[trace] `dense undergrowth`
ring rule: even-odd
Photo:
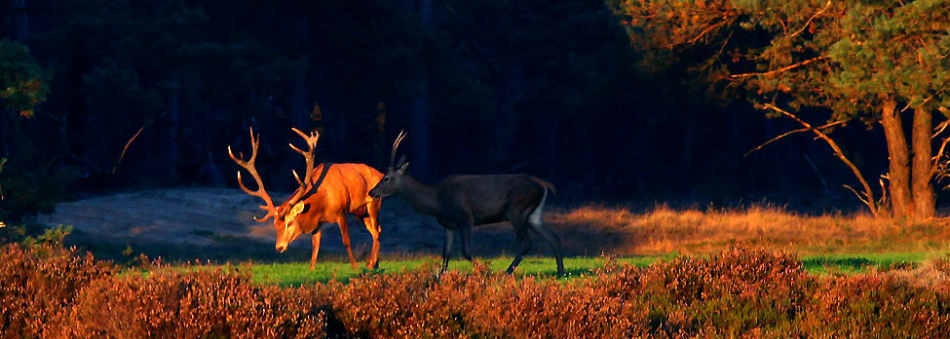
[[[431,266],[398,273],[375,274],[340,282],[292,287],[281,287],[254,283],[245,268],[182,270],[151,270],[150,274],[121,274],[116,266],[56,245],[44,244],[35,246],[5,245],[0,252],[0,337],[84,338],[213,337],[257,338],[330,337],[402,338],[443,337],[505,338],[738,337],[866,337],[945,338],[950,331],[950,264],[939,258],[913,271],[873,272],[854,276],[838,275],[820,277],[806,273],[797,257],[758,250],[733,248],[705,259],[683,257],[660,262],[647,267],[608,264],[585,278],[566,280],[520,278],[492,272],[482,265],[471,272],[449,272],[437,279]]]

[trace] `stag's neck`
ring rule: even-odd
[[[405,202],[411,206],[414,210],[427,215],[437,216],[439,212],[438,195],[436,187],[433,185],[423,183],[408,175],[404,178],[405,182],[405,186],[400,195]]]

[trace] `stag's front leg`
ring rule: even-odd
[[[351,267],[354,269],[358,268],[351,248],[351,244],[349,234],[348,224],[344,214],[337,222],[340,228],[342,239],[342,241],[345,246],[348,253],[351,265]]]
[[[322,225],[317,227],[317,229],[313,232],[312,237],[312,243],[313,247],[311,260],[310,269],[312,272],[315,268],[315,265],[317,260],[320,247],[322,232]]]

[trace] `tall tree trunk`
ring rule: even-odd
[[[695,118],[691,115],[692,111],[686,118],[686,127],[682,137],[682,146],[680,156],[680,173],[679,177],[683,179],[685,193],[690,196],[694,192],[691,180],[695,171],[693,167],[694,153],[695,145],[694,145],[698,124]],[[694,108],[691,104],[690,109]]]
[[[913,216],[914,211],[910,187],[911,174],[909,164],[909,150],[900,115],[896,108],[896,100],[886,100],[883,105],[881,124],[883,125],[889,156],[889,183],[892,212],[894,217],[900,217]]]
[[[434,179],[431,172],[430,161],[430,135],[427,106],[428,102],[427,97],[427,85],[425,81],[421,81],[419,90],[413,103],[410,114],[410,122],[409,127],[413,135],[410,142],[410,146],[412,151],[411,158],[414,175],[422,180],[431,181]]]
[[[307,79],[306,75],[307,71],[306,67],[301,67],[302,69],[297,70],[292,78],[290,85],[288,103],[289,112],[287,113],[294,127],[301,129],[310,129],[313,125],[313,121],[311,118],[312,107],[307,99]]]
[[[164,184],[168,185],[176,182],[178,178],[177,174],[178,158],[178,127],[180,116],[180,95],[181,91],[180,76],[180,71],[176,70],[171,73],[169,81],[171,89],[166,107],[167,111],[167,131],[165,143],[163,146],[165,148],[164,179]]]
[[[10,142],[9,138],[12,133],[11,128],[6,120],[11,113],[4,108],[0,107],[0,158],[10,157]]]
[[[916,218],[932,218],[935,214],[935,197],[932,183],[933,171],[931,134],[933,129],[932,116],[930,111],[919,106],[914,113],[912,136],[913,157],[912,168],[912,182],[911,186],[912,190],[914,206],[914,214]]]
[[[430,181],[434,179],[432,173],[430,158],[430,138],[428,108],[428,83],[426,78],[427,74],[426,66],[422,64],[422,70],[418,76],[417,89],[418,91],[413,101],[410,113],[410,132],[414,135],[410,141],[410,145],[412,152],[413,174],[420,179]],[[423,29],[428,30],[431,24],[433,13],[433,0],[419,0],[418,10]]]
[[[19,43],[26,45],[28,42],[30,34],[28,16],[26,11],[25,0],[11,0],[10,2],[12,14],[12,19],[14,28],[15,38]]]

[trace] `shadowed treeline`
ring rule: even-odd
[[[400,129],[410,130],[406,148],[416,174],[431,181],[453,173],[531,173],[557,184],[564,202],[595,199],[662,200],[725,203],[739,198],[770,199],[797,209],[856,203],[841,184],[850,182],[849,174],[824,147],[804,136],[787,140],[745,158],[744,152],[795,126],[786,121],[767,119],[746,105],[713,99],[683,83],[686,71],[664,67],[631,44],[619,20],[601,1],[325,1],[306,3],[291,1],[115,1],[37,0],[17,7],[16,1],[2,3],[7,20],[2,36],[29,49],[21,62],[39,67],[13,68],[46,80],[48,92],[35,92],[38,104],[28,112],[6,107],[0,120],[0,155],[10,159],[6,174],[33,188],[48,184],[84,193],[183,185],[233,186],[236,167],[225,155],[227,145],[247,151],[247,127],[262,132],[260,168],[269,189],[286,190],[294,185],[289,170],[303,165],[285,145],[294,139],[291,126],[322,131],[316,158],[321,161],[364,162],[382,168],[388,144]],[[842,147],[870,174],[882,171],[882,148],[866,142],[870,132],[862,126],[845,126],[836,133]],[[8,196],[19,187],[3,185]]]

